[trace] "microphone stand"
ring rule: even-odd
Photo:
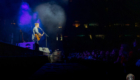
[[[12,45],[13,43],[13,34],[12,32],[11,43]]]
[[[46,48],[47,46],[47,37],[50,37],[39,27],[44,33],[46,37]]]

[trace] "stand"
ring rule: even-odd
[[[40,28],[44,33],[46,37],[46,48],[47,46],[47,37],[50,37]]]
[[[13,34],[12,32],[11,43],[12,45],[13,43]]]
[[[46,48],[47,46],[47,37],[49,37],[45,32],[44,33],[46,37]]]

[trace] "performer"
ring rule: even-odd
[[[32,39],[35,43],[40,44],[38,42],[40,39],[44,34],[44,31],[43,34],[39,33],[38,29],[39,27],[39,23],[35,23],[35,27],[33,29]]]

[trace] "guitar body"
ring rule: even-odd
[[[39,41],[40,39],[42,37],[37,34],[35,34],[35,38]]]

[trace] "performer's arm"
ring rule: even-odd
[[[37,33],[39,35],[40,34],[37,28],[35,28],[35,33]]]
[[[35,28],[35,32],[40,36],[42,36],[41,33],[40,34],[37,28]]]
[[[44,31],[43,34],[39,33],[38,29],[36,28],[35,27],[35,31],[39,36],[43,36],[44,35]]]
[[[44,35],[44,31],[43,34],[41,34],[42,37]]]

